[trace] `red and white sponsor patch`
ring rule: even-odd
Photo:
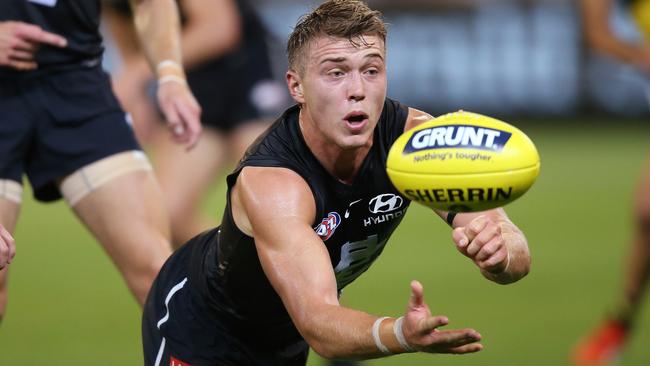
[[[191,366],[191,364],[179,360],[173,356],[170,356],[170,362],[169,366]]]
[[[340,225],[341,221],[340,215],[336,212],[330,212],[327,217],[322,219],[321,223],[315,228],[317,235],[324,241],[328,240],[333,234],[337,227]]]

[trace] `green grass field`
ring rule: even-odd
[[[528,194],[508,207],[509,215],[527,234],[533,255],[532,273],[518,284],[499,286],[483,279],[476,268],[453,248],[448,227],[427,210],[414,205],[382,256],[368,272],[346,289],[343,299],[344,304],[378,315],[399,315],[404,311],[409,294],[409,281],[416,278],[424,284],[426,298],[434,313],[448,315],[452,327],[473,327],[483,333],[485,350],[477,354],[462,356],[436,355],[406,355],[366,362],[365,365],[529,365],[568,365],[568,351],[580,336],[594,325],[615,302],[619,290],[629,234],[632,193],[642,165],[650,155],[650,128],[616,121],[593,125],[567,121],[543,127],[531,122],[523,127],[536,143],[542,158],[542,172],[538,181]],[[26,197],[16,234],[18,253],[11,271],[9,310],[0,330],[0,365],[141,365],[139,310],[110,261],[99,246],[63,204],[41,205]],[[621,365],[650,365],[650,306],[646,306]],[[222,212],[223,188],[215,190],[205,208],[218,215]],[[322,365],[318,357],[312,356],[309,365]]]

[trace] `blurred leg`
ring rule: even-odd
[[[201,203],[209,188],[221,170],[226,159],[226,142],[222,135],[210,128],[205,128],[198,144],[194,149],[188,152],[181,146],[175,144],[166,136],[159,141],[155,148],[155,170],[164,193],[164,201],[170,214],[173,240],[174,246],[178,247],[197,234],[215,225],[217,212],[209,218],[201,213]]]
[[[18,216],[20,209],[20,204],[0,196],[0,223],[13,235]],[[0,271],[0,324],[1,322],[6,310],[8,294],[8,274],[10,266],[8,266],[1,270]]]
[[[150,287],[161,266],[171,253],[169,241],[169,223],[163,203],[162,194],[152,172],[141,170],[128,172],[112,179],[93,190],[74,205],[73,209],[102,245],[122,274],[139,304],[143,305]]]
[[[636,206],[635,211],[636,226],[632,244],[627,264],[627,271],[625,279],[624,293],[624,297],[619,316],[621,321],[627,326],[633,326],[635,316],[642,302],[644,293],[647,287],[648,280],[650,273],[650,164],[649,164],[640,181],[635,199]]]
[[[641,178],[635,198],[635,228],[629,254],[625,266],[626,270],[622,295],[618,306],[614,313],[584,339],[580,343],[576,348],[573,355],[574,364],[594,366],[614,364],[624,347],[629,332],[635,322],[635,317],[642,302],[650,273],[650,163]]]

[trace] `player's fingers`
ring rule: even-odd
[[[186,136],[185,137],[186,144],[188,150],[192,149],[196,144],[200,136],[201,130],[201,124],[199,118],[199,113],[200,113],[198,109],[183,103],[177,103],[178,111],[184,127]]]
[[[485,216],[481,215],[473,219],[468,225],[464,227],[464,231],[470,242],[482,231],[486,224],[487,224],[488,220]]]
[[[20,50],[14,50],[10,53],[10,57],[12,60],[21,61],[33,61],[34,57],[34,53],[32,52]]]
[[[473,259],[484,245],[485,245],[496,236],[500,234],[500,227],[495,223],[491,221],[486,220],[481,224],[482,228],[479,232],[476,233],[473,239],[467,247],[467,252]]]
[[[10,257],[10,253],[11,241],[5,238],[5,235],[2,235],[2,237],[0,240],[0,268],[5,266],[10,263],[11,259]]]
[[[461,253],[466,254],[466,248],[470,241],[466,234],[465,233],[465,228],[463,227],[458,227],[453,230],[452,235],[453,240],[456,245],[457,248]]]
[[[507,267],[508,259],[509,254],[507,248],[503,247],[498,251],[490,257],[484,261],[479,262],[477,263],[479,267],[486,270],[490,272],[502,272]]]
[[[38,68],[38,64],[36,62],[32,61],[8,60],[8,66],[17,70],[25,71],[29,70],[33,70]]]
[[[479,352],[479,351],[483,350],[483,345],[479,343],[472,343],[470,344],[469,344],[457,347],[450,348],[448,352],[446,353],[455,354],[462,354]]]
[[[17,35],[21,38],[32,42],[36,42],[50,45],[58,47],[65,47],[67,44],[67,40],[63,37],[57,34],[50,32],[44,30],[38,26],[30,24],[22,23],[17,32]]]
[[[0,268],[4,267],[5,266],[9,263],[9,251],[8,244],[2,240],[0,240]]]
[[[409,311],[417,309],[424,305],[423,288],[422,284],[418,280],[414,280],[410,282],[411,291],[411,295],[409,301]]]
[[[161,108],[166,119],[168,128],[170,131],[174,140],[178,142],[179,137],[185,133],[185,129],[181,122],[178,112],[175,107],[173,103],[174,102],[164,101],[161,104]]]
[[[418,332],[421,335],[429,334],[437,328],[447,325],[449,322],[448,318],[444,316],[433,316],[425,319],[420,322]]]
[[[449,330],[439,331],[434,334],[435,339],[433,343],[440,349],[447,349],[461,346],[477,342],[481,340],[481,335],[473,329],[463,329],[461,330]]]
[[[12,49],[17,50],[25,51],[29,52],[33,54],[34,53],[38,50],[38,43],[31,42],[20,38],[15,38],[13,44]]]
[[[484,245],[481,248],[474,258],[478,261],[484,261],[493,255],[498,251],[505,247],[505,241],[502,235],[498,235],[494,237]]]
[[[16,252],[15,249],[15,241],[13,237],[4,227],[0,226],[0,236],[2,240],[6,245],[8,250],[7,255],[7,263],[10,263],[11,261],[14,257]]]

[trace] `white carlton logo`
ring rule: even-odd
[[[391,212],[400,208],[403,204],[403,200],[400,196],[393,194],[387,193],[389,194],[382,194],[375,197],[369,202],[369,211],[375,214]]]

